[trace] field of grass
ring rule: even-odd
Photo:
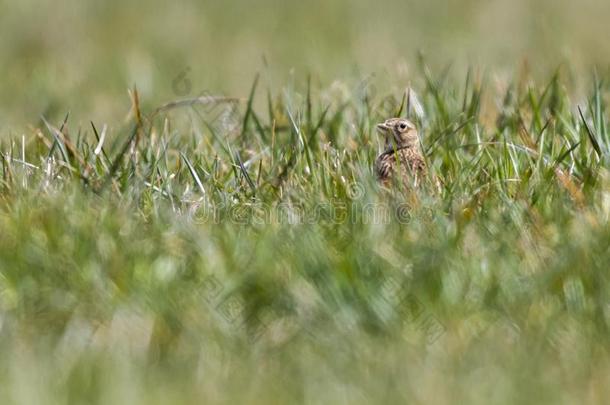
[[[312,403],[602,403],[608,396],[610,318],[609,291],[610,140],[604,97],[609,87],[599,78],[590,80],[590,95],[579,104],[572,101],[559,73],[540,85],[518,78],[501,92],[473,73],[454,87],[421,65],[420,86],[403,94],[376,94],[361,82],[323,90],[306,84],[274,98],[260,81],[254,83],[248,99],[232,102],[210,98],[160,111],[142,111],[134,90],[131,120],[113,133],[100,127],[72,128],[69,117],[58,123],[45,122],[31,136],[4,140],[1,147],[0,328],[2,403],[197,403],[203,402]],[[375,182],[371,167],[380,146],[372,124],[397,113],[410,116],[420,125],[431,172],[441,180],[440,188],[430,184],[417,192],[384,193]],[[252,110],[253,99],[266,99],[268,110]]]
[[[250,14],[243,1],[170,7],[153,0],[145,13],[137,1],[103,3],[77,2],[59,10],[49,2],[0,3],[0,23],[16,36],[0,36],[0,54],[8,57],[0,69],[0,276],[0,404],[198,404],[202,403],[409,404],[605,404],[610,396],[610,192],[609,71],[598,68],[605,60],[602,17],[607,5],[587,0],[577,10],[566,1],[451,3],[444,8],[388,1],[394,12],[385,19],[363,1],[314,2],[320,16],[312,16],[301,3],[265,0]],[[416,191],[383,189],[376,181],[372,163],[383,146],[374,125],[392,116],[407,116],[419,126],[431,179]],[[516,30],[511,41],[502,41],[510,26]],[[499,27],[486,41],[480,38],[493,26]],[[415,23],[401,26],[405,14]],[[244,22],[229,26],[232,17]]]

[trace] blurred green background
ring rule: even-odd
[[[310,73],[324,85],[336,80],[364,76],[374,73],[405,82],[409,80],[416,53],[422,51],[431,65],[443,66],[451,62],[458,70],[469,64],[493,69],[494,74],[511,74],[528,60],[534,73],[544,73],[567,61],[571,69],[606,68],[610,55],[607,40],[610,36],[610,2],[598,0],[512,0],[415,1],[315,0],[308,1],[262,0],[255,2],[242,0],[216,1],[97,1],[65,0],[59,3],[46,0],[3,1],[0,6],[0,131],[17,134],[41,115],[61,116],[70,110],[76,122],[111,122],[124,115],[130,105],[126,90],[136,83],[145,101],[154,105],[178,97],[172,87],[172,81],[187,69],[193,93],[204,90],[244,97],[257,71],[265,74],[272,88],[284,86],[292,76],[301,81]]]

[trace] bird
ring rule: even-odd
[[[388,187],[397,181],[403,185],[408,189],[417,188],[426,176],[426,163],[421,150],[419,135],[416,126],[409,120],[402,118],[390,118],[381,123],[377,124],[376,128],[385,138],[385,149],[377,158],[375,164],[375,168],[379,182]]]

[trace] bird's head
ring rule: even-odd
[[[419,147],[419,143],[418,132],[414,124],[409,120],[401,118],[391,118],[382,123],[377,124],[377,129],[385,138],[385,145],[389,148],[394,146],[399,148],[408,147]]]

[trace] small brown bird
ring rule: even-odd
[[[410,120],[399,118],[391,118],[377,125],[378,131],[385,136],[385,149],[377,158],[375,165],[379,181],[388,186],[393,181],[394,176],[398,176],[397,180],[402,181],[406,188],[417,188],[426,175],[426,164],[421,150],[418,132],[414,124]]]

